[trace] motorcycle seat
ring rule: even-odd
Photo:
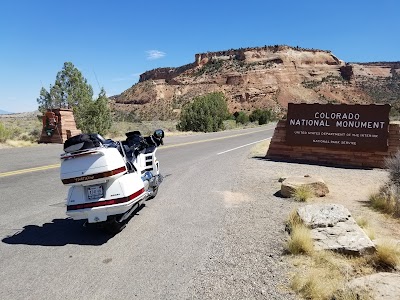
[[[80,134],[67,139],[64,143],[64,151],[68,153],[99,147],[102,145],[102,140],[98,137],[96,135],[86,134]],[[105,141],[103,137],[102,139]]]

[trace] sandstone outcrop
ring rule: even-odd
[[[362,229],[360,228],[352,217],[350,213],[344,206],[336,204],[315,204],[303,206],[297,209],[297,213],[306,226],[311,227],[311,234],[314,241],[314,248],[317,250],[329,250],[351,255],[361,255],[375,252],[375,246]]]
[[[357,294],[357,291],[367,291],[370,296],[374,299],[378,300],[389,300],[400,299],[400,274],[382,272],[354,279],[350,281],[347,287]]]
[[[312,176],[305,176],[295,176],[289,177],[282,181],[281,188],[280,192],[282,197],[290,198],[297,188],[304,186],[310,187],[316,197],[322,197],[329,193],[329,190],[325,182],[321,178],[317,178]]]

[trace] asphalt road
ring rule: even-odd
[[[156,198],[147,202],[136,214],[121,233],[111,236],[99,231],[89,230],[82,227],[82,222],[68,219],[65,213],[65,198],[68,190],[59,180],[59,155],[62,151],[62,145],[41,145],[37,147],[20,149],[0,149],[0,284],[0,299],[188,299],[194,292],[189,290],[197,270],[206,263],[217,232],[223,225],[222,219],[224,214],[223,192],[231,190],[240,174],[239,162],[245,160],[253,143],[272,137],[274,124],[258,128],[189,136],[166,137],[165,144],[157,152],[162,174],[166,176]]]

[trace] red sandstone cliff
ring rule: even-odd
[[[288,102],[308,102],[367,103],[376,102],[377,96],[372,92],[377,86],[386,84],[388,79],[399,77],[400,63],[347,64],[328,51],[285,46],[265,46],[265,47],[234,49],[225,51],[196,54],[194,62],[177,68],[161,68],[145,72],[141,75],[138,83],[118,96],[111,97],[114,110],[135,111],[137,115],[144,119],[175,119],[179,116],[180,108],[197,96],[216,91],[222,91],[227,98],[230,111],[250,111],[256,108],[270,108],[280,113],[285,110]]]

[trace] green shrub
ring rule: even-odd
[[[36,128],[32,130],[29,134],[30,140],[33,142],[39,141],[41,134],[41,130]]]
[[[236,123],[245,124],[249,123],[249,117],[245,112],[241,111],[242,112],[238,112],[235,119],[236,119]]]
[[[263,111],[263,112],[259,118],[258,121],[259,125],[267,124],[271,119],[271,116],[270,111]]]
[[[23,129],[20,127],[15,127],[20,125],[14,125],[8,128],[8,129],[10,133],[10,137],[8,138],[13,139],[19,139],[19,138],[23,133]]]
[[[252,122],[258,122],[260,126],[261,125],[266,124],[273,120],[274,119],[273,114],[271,110],[263,110],[257,109],[253,111],[252,112],[249,117],[249,120]]]
[[[259,109],[255,109],[257,110],[252,111],[250,115],[249,116],[249,120],[252,122],[258,121],[259,118],[261,114],[261,110]]]
[[[211,60],[200,68],[195,74],[195,76],[199,76],[203,74],[213,74],[217,72],[224,64],[225,63],[221,60],[215,60],[213,59]]]
[[[228,119],[228,120],[223,121],[223,125],[225,129],[225,130],[229,130],[236,129],[237,128],[237,124],[235,120]]]
[[[6,140],[10,138],[12,133],[10,132],[12,131],[7,128],[6,127],[3,123],[0,123],[0,142],[4,143]]]
[[[106,96],[106,92],[102,88],[97,99],[90,101],[82,102],[78,105],[74,107],[74,112],[75,118],[77,122],[77,126],[84,132],[89,133],[98,133],[102,135],[106,134],[112,125],[112,119],[111,110],[109,106],[109,100]]]
[[[227,105],[225,97],[222,93],[212,93],[202,96],[196,97],[193,102],[185,105],[182,110],[179,123],[177,126],[178,130],[184,131],[207,132],[213,132],[224,129],[223,122],[225,120],[229,117]]]

